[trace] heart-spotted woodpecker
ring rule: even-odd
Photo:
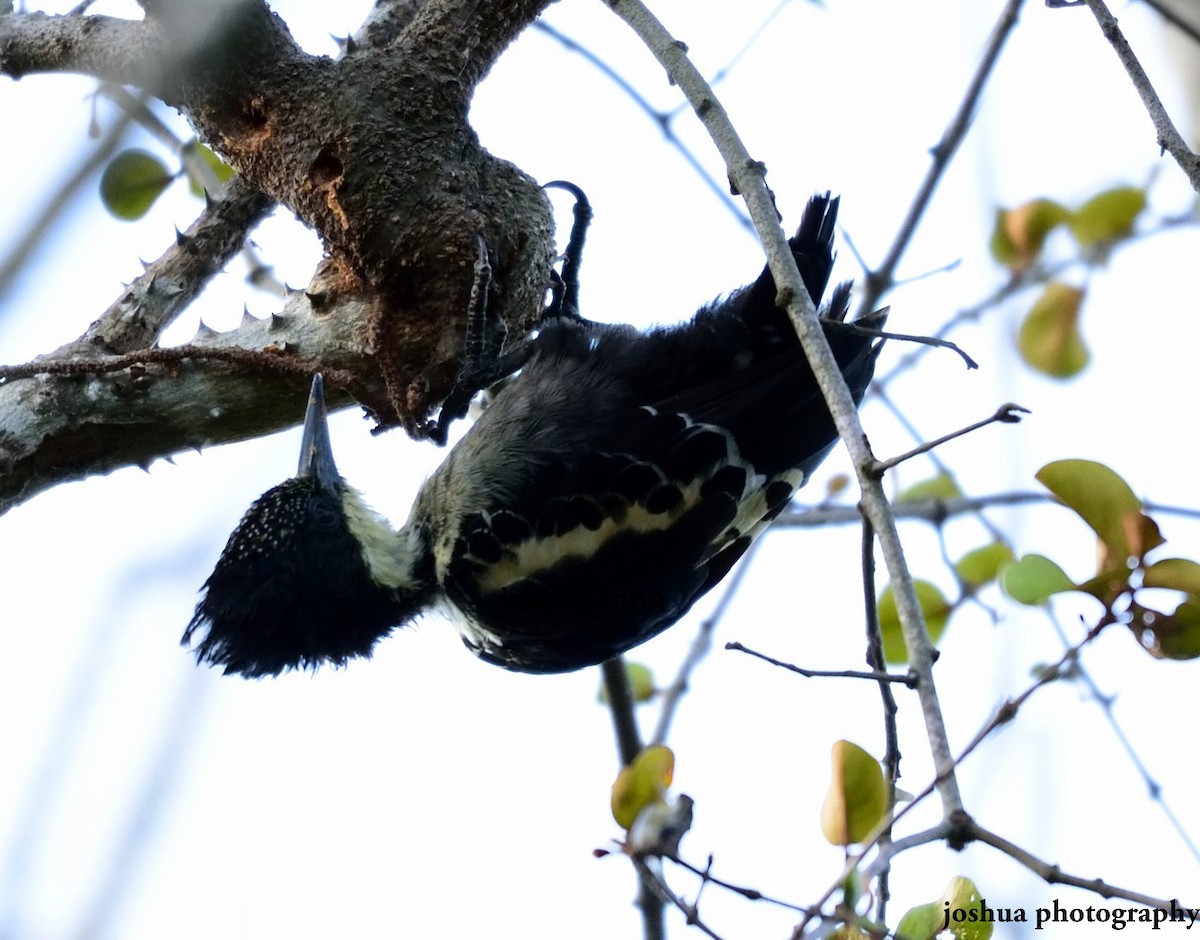
[[[482,334],[483,312],[473,308],[468,329],[468,361],[450,417],[458,416],[475,390],[515,372],[418,493],[407,522],[396,531],[338,474],[330,448],[321,376],[312,382],[298,475],[266,492],[247,511],[218,560],[184,636],[201,660],[251,678],[369,655],[377,641],[432,607],[446,609],[473,653],[504,668],[533,673],[562,672],[600,663],[657,635],[679,619],[730,570],[837,442],[834,424],[767,269],[753,283],[701,309],[688,323],[645,331],[584,320],[577,312],[579,252],[590,211],[577,187],[576,193],[576,228],[545,319],[536,335],[508,352]],[[872,379],[885,310],[846,326],[850,285],[841,284],[821,312],[827,336],[856,403]],[[790,246],[809,293],[819,303],[830,278],[838,201],[827,194],[811,198]],[[488,270],[485,246],[476,272],[476,308],[486,302]]]

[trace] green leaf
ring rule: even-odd
[[[647,806],[663,801],[664,795],[673,778],[674,756],[670,749],[661,745],[653,745],[643,749],[631,764],[621,770],[612,787],[611,806],[614,818],[621,827],[628,830]]]
[[[895,931],[898,940],[932,940],[949,936],[959,940],[989,940],[993,931],[993,923],[986,919],[983,909],[984,900],[971,879],[956,877],[951,880],[939,900],[912,908],[902,918]]]
[[[888,810],[888,793],[881,766],[877,760],[862,748],[848,741],[840,740],[834,743],[831,756],[832,766],[831,782],[821,812],[821,823],[823,834],[832,844],[845,846],[863,841],[880,822]]]
[[[193,139],[183,146],[184,165],[188,178],[189,190],[193,196],[201,199],[204,195],[204,185],[200,174],[196,172],[193,159],[203,163],[215,177],[218,184],[222,185],[236,175],[236,171],[222,160],[215,152],[197,140]]]
[[[1054,594],[1077,589],[1076,585],[1053,560],[1038,554],[1029,554],[1004,569],[1001,576],[1001,587],[1010,597],[1022,604],[1033,605],[1042,604]]]
[[[959,876],[952,879],[942,896],[940,905],[945,913],[943,918],[949,921],[949,933],[957,940],[989,940],[993,932],[993,923],[985,918],[983,911],[983,899],[978,889],[970,879]]]
[[[148,152],[137,150],[127,150],[116,156],[105,169],[100,182],[100,196],[105,207],[114,217],[128,221],[134,221],[144,216],[174,177],[159,159]]]
[[[1058,282],[1053,282],[1047,285],[1043,293],[1026,315],[1020,327],[1018,338],[1018,350],[1023,360],[1032,368],[1043,374],[1056,378],[1069,378],[1079,373],[1087,366],[1090,357],[1078,328],[1080,310],[1084,295],[1083,290]]]
[[[1165,635],[1165,631],[1160,628],[1157,632],[1159,636],[1159,647],[1164,657],[1176,660],[1194,659],[1200,656],[1200,602],[1194,597],[1181,603],[1173,613],[1170,635]]]
[[[955,480],[950,474],[943,473],[912,485],[903,490],[895,499],[895,503],[908,503],[939,499],[944,500],[957,498],[963,495]]]
[[[906,913],[897,926],[895,932],[897,940],[933,940],[941,929],[945,919],[944,906],[938,902],[930,902],[912,908]]]
[[[968,552],[955,564],[955,570],[961,580],[970,585],[978,587],[987,584],[996,579],[1001,569],[1014,560],[1013,551],[1004,543],[997,540],[989,544]]]
[[[1143,583],[1144,587],[1173,589],[1200,596],[1200,564],[1192,560],[1179,558],[1170,558],[1157,561],[1145,568],[1143,575]]]
[[[1041,252],[1047,235],[1071,215],[1065,207],[1049,199],[1036,199],[1010,210],[998,209],[990,242],[990,250],[995,260],[1014,271],[1019,271],[1029,266]]]
[[[1088,594],[1107,604],[1114,600],[1122,593],[1129,589],[1131,570],[1123,559],[1117,567],[1110,566],[1100,571],[1093,577],[1077,585],[1079,590]]]
[[[658,692],[652,670],[644,664],[628,660],[624,660],[626,671],[629,680],[634,702],[639,704],[652,700]],[[608,704],[607,687],[602,683],[597,694],[597,700],[604,705]]]
[[[907,664],[908,658],[893,590],[889,584],[878,600],[877,609],[885,662],[893,664]],[[914,587],[918,603],[924,617],[928,634],[932,642],[936,644],[944,632],[952,607],[938,588],[930,582],[914,579]]]
[[[1176,660],[1188,660],[1200,657],[1200,599],[1190,596],[1169,615],[1150,611],[1135,604],[1135,619],[1130,625],[1142,646],[1156,658]]]
[[[829,935],[829,940],[873,940],[873,937],[882,934],[871,934],[864,929],[855,925],[842,924]]]
[[[1126,186],[1115,188],[1099,193],[1074,212],[1067,221],[1068,227],[1080,247],[1086,250],[1102,243],[1118,240],[1130,234],[1137,218],[1146,206],[1145,192],[1140,188]]]
[[[1144,533],[1134,517],[1141,517],[1141,502],[1124,480],[1107,466],[1094,461],[1072,459],[1053,462],[1042,467],[1035,477],[1089,525],[1107,548],[1114,563],[1122,563],[1133,554],[1142,554],[1161,543],[1161,535],[1155,543],[1153,536]],[[1142,544],[1133,545],[1129,536],[1138,533],[1134,538]],[[1111,566],[1106,562],[1101,562],[1101,571]]]

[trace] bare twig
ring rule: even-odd
[[[1161,784],[1154,778],[1119,721],[1114,711],[1115,696],[1102,691],[1081,659],[1074,662],[1074,675],[1087,691],[1092,700],[1096,703],[1129,760],[1141,778],[1150,799],[1157,803],[1171,826],[1194,859],[1200,862],[1200,849],[1163,795]],[[1044,610],[1053,628],[1065,647],[1070,645],[1066,632],[1052,607],[1046,606]],[[1149,504],[1145,504],[1146,511],[1152,511]]]
[[[633,858],[633,863],[644,883],[651,885],[656,897],[662,901],[670,903],[683,913],[689,926],[695,927],[712,940],[722,940],[722,938],[704,923],[699,917],[695,905],[690,905],[672,891],[652,865],[648,859]]]
[[[621,767],[631,764],[643,747],[635,713],[635,703],[624,658],[618,655],[600,665],[608,705],[613,721]],[[663,897],[650,876],[648,866],[638,864],[634,861],[639,881],[639,894],[637,903],[642,912],[644,940],[666,940]]]
[[[956,111],[937,145],[932,150],[932,162],[886,256],[878,268],[868,272],[865,279],[865,289],[860,308],[861,312],[868,313],[876,308],[882,296],[894,286],[896,269],[944,173],[971,125],[979,99],[991,75],[1006,41],[1017,23],[1019,12],[1024,0],[1009,0],[994,27],[976,70]]]
[[[613,721],[620,762],[623,767],[631,764],[643,747],[635,715],[635,703],[625,662],[621,655],[601,663],[602,678],[608,705]]]
[[[701,878],[703,884],[710,883],[735,893],[748,900],[760,901],[801,913],[809,913],[808,908],[765,894],[757,889],[737,885],[714,876],[711,872],[714,857],[710,854],[705,868],[701,869],[677,856],[665,856],[673,862]]]
[[[1183,32],[1195,42],[1200,43],[1200,31],[1195,24],[1185,19],[1160,0],[1141,0],[1165,20]]]
[[[972,819],[969,828],[973,840],[989,845],[1018,862],[1050,884],[1064,884],[1090,891],[1104,898],[1118,898],[1160,910],[1172,910],[1172,900],[1159,898],[1112,885],[1099,878],[1088,879],[1065,872],[1057,865],[1046,862],[1019,846],[980,825]]]
[[[1084,0],[1093,14],[1105,38],[1112,46],[1142,101],[1154,126],[1159,147],[1171,155],[1189,180],[1194,190],[1200,193],[1200,156],[1190,149],[1172,122],[1147,75],[1103,0]]]
[[[945,443],[973,432],[994,423],[1019,423],[1022,415],[1032,413],[1027,409],[1013,403],[1006,403],[989,417],[936,439],[922,444],[918,447],[898,456],[879,462],[877,470],[881,473],[912,458],[931,451]]]
[[[728,610],[744,579],[746,572],[750,569],[752,560],[762,542],[756,540],[750,546],[734,573],[726,582],[721,597],[711,615],[702,622],[684,660],[671,684],[663,691],[658,721],[651,739],[651,744],[665,744],[673,718],[683,695],[687,690],[691,675],[697,666],[707,655],[711,647],[712,635]]]
[[[725,650],[742,652],[776,666],[809,678],[846,678],[861,679],[886,683],[898,683],[916,689],[918,682],[915,676],[892,674],[882,670],[867,671],[847,670],[812,670],[779,660],[749,648],[738,642],[725,643]]]
[[[658,110],[610,64],[579,42],[542,20],[537,20],[532,27],[548,35],[568,50],[579,55],[601,72],[632,100],[637,107],[660,129],[666,142],[673,147],[688,166],[692,169],[722,206],[724,206],[742,227],[752,233],[754,228],[737,202],[733,200],[725,187],[714,180],[703,165],[678,136],[671,125],[674,114]]]
[[[62,181],[57,190],[47,201],[36,218],[24,227],[23,235],[0,262],[0,304],[16,282],[18,274],[24,269],[29,258],[42,242],[58,218],[84,186],[114,154],[132,123],[131,116],[123,113],[113,124],[99,144],[89,148],[74,170]]]
[[[864,517],[861,528],[861,567],[863,583],[864,617],[867,644],[866,661],[871,670],[882,675],[877,684],[881,698],[885,739],[885,752],[883,760],[887,782],[887,804],[889,809],[895,806],[901,759],[897,721],[898,707],[890,682],[881,677],[888,675],[883,649],[883,640],[878,617],[874,534],[868,522]],[[886,922],[887,905],[890,898],[890,870],[886,868],[879,873],[877,916],[879,921]],[[889,826],[881,835],[881,845],[886,847],[892,839],[892,830]]]
[[[763,165],[751,158],[722,106],[682,47],[639,0],[609,0],[609,5],[637,33],[687,97],[722,154],[735,189],[743,195],[767,255],[768,264],[831,413],[838,432],[850,452],[862,489],[864,510],[878,536],[897,598],[897,604],[912,667],[919,679],[918,692],[934,765],[939,768],[938,783],[946,816],[961,812],[962,804],[953,768],[953,759],[932,673],[933,650],[885,493],[879,481],[870,474],[875,462],[858,417],[857,408],[840,372],[778,220],[772,197],[765,183]]]
[[[895,341],[912,343],[926,347],[947,349],[957,354],[964,362],[968,369],[973,370],[978,368],[978,363],[958,345],[950,341],[935,336],[916,334],[908,334],[862,327],[854,323],[837,323],[836,328],[843,331],[868,336],[874,336]]]
[[[879,857],[863,872],[869,878],[884,870],[898,852],[944,838],[954,847],[961,848],[972,840],[974,831],[972,818],[964,811],[944,815],[941,824],[919,835],[897,840],[885,848],[881,843],[892,827],[939,788],[938,776],[945,772],[939,769],[933,780],[899,809],[895,809],[883,819],[860,845],[858,851],[848,855],[846,863],[838,877],[812,907],[818,912],[835,893],[841,890],[846,878],[859,868],[868,854],[878,845],[880,849]],[[1077,643],[1066,650],[1057,662],[1042,670],[1035,681],[1017,696],[1005,700],[953,760],[953,766],[958,766],[999,728],[1013,720],[1028,699],[1041,688],[1069,674],[1081,651],[1115,621],[1107,615]],[[793,931],[792,938],[798,938],[811,920],[818,915],[811,912]]]
[[[893,507],[897,519],[919,520],[939,525],[951,517],[999,507],[1009,507],[1040,503],[1061,505],[1060,501],[1050,493],[1028,492],[1010,492],[974,497],[959,497],[951,499],[934,499],[896,503]],[[808,528],[861,522],[861,513],[857,506],[821,506],[788,510],[775,519],[774,526],[788,528]],[[1143,501],[1143,510],[1150,514],[1174,515],[1200,520],[1200,509]]]
[[[898,502],[892,507],[897,520],[918,520],[940,525],[948,518],[995,507],[1013,506],[1056,501],[1050,494],[1030,492],[1014,492],[975,497],[962,497],[951,499],[930,499],[911,502]],[[856,506],[819,505],[786,510],[774,521],[773,526],[785,528],[808,528],[861,523],[862,517],[860,509]]]

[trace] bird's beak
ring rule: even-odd
[[[326,408],[322,374],[316,373],[313,379],[303,426],[302,442],[297,477],[314,477],[325,490],[333,491],[341,479],[334,461],[327,423]]]

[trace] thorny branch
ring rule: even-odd
[[[15,13],[0,16],[0,76],[70,71],[138,87],[174,104],[239,173],[244,185],[286,205],[321,235],[328,257],[310,287],[307,306],[291,298],[272,334],[257,325],[205,340],[205,345],[274,350],[320,360],[326,349],[305,344],[298,335],[338,333],[351,344],[331,347],[331,365],[354,373],[380,423],[418,430],[454,380],[478,232],[487,239],[498,269],[490,310],[522,332],[540,312],[553,249],[548,201],[532,178],[482,149],[467,120],[469,97],[494,60],[550,0],[524,0],[482,5],[450,0],[379,4],[361,42],[349,43],[339,60],[305,54],[262,0],[227,0],[197,6],[176,0],[144,0],[145,20]],[[229,383],[207,382],[204,358],[187,370],[187,385],[156,366],[131,377],[117,372],[87,381],[44,374],[0,387],[0,467],[5,469],[1,509],[56,483],[168,455],[188,446],[243,439],[287,426],[296,418],[273,407],[287,381],[245,385],[233,407],[224,399]],[[181,310],[205,278],[194,274],[184,283],[146,276],[116,303],[147,317],[140,331],[156,337],[162,321]],[[70,356],[133,352],[132,347],[94,349],[83,336]],[[219,267],[216,255],[204,259],[193,241],[194,262]],[[69,427],[60,419],[67,404],[76,420]],[[347,320],[333,328],[309,320]],[[163,429],[156,444],[151,427]]]

